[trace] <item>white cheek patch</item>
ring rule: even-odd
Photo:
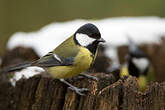
[[[132,61],[138,69],[142,72],[144,72],[144,71],[149,65],[149,60],[145,58],[133,58]]]
[[[78,42],[80,45],[85,47],[86,46],[87,46],[95,41],[97,39],[92,38],[85,34],[79,33],[77,33],[76,36],[76,38]]]

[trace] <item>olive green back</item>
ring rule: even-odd
[[[73,57],[77,55],[79,47],[78,49],[77,46],[79,46],[75,44],[74,40],[74,36],[73,35],[70,37],[62,43],[56,48],[53,50],[54,53],[65,58],[68,57]]]

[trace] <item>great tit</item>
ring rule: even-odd
[[[58,79],[68,85],[73,90],[77,93],[81,95],[83,95],[83,93],[81,93],[87,89],[85,88],[78,88],[70,84],[63,79],[66,78],[70,78],[75,76],[88,69],[94,61],[96,57],[97,53],[98,44],[101,42],[105,42],[106,41],[102,38],[98,28],[94,25],[90,23],[89,23],[80,27],[72,36],[67,39],[52,51],[47,54],[39,59],[31,63],[29,63],[17,65],[7,70],[10,71],[18,70],[31,66],[38,66],[43,68],[47,68],[50,73],[51,76]],[[84,75],[87,76],[89,75]]]
[[[128,38],[129,44],[129,52],[127,58],[126,56],[126,61],[124,65],[122,67],[121,65],[120,77],[127,76],[129,75],[134,76],[138,78],[138,83],[140,91],[144,91],[146,89],[147,85],[148,82],[154,79],[153,78],[152,76],[151,78],[151,74],[154,74],[150,71],[151,69],[151,63],[149,59],[144,53],[144,52],[139,49],[132,40],[133,39]]]

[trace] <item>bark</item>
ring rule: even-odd
[[[59,81],[59,80],[47,77],[39,76],[35,76],[29,79],[23,79],[17,82],[16,87],[12,87],[9,82],[1,83],[0,86],[0,110],[165,110],[165,83],[152,83],[144,93],[138,91],[137,81],[135,77],[130,77],[117,80],[112,74],[96,73],[91,75],[98,76],[99,81],[95,81],[85,78],[68,80],[73,84],[78,87],[83,87],[88,88],[91,92],[87,92],[85,96],[79,96],[74,92],[67,88],[67,86]]]

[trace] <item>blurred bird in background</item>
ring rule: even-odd
[[[129,47],[129,51],[127,56],[126,57],[126,61],[121,67],[120,73],[120,77],[129,76],[129,75],[137,77],[138,79],[139,90],[142,91],[144,91],[146,89],[147,85],[150,81],[154,81],[154,76],[152,67],[151,62],[145,53],[138,48],[135,44],[130,37],[128,37]]]

